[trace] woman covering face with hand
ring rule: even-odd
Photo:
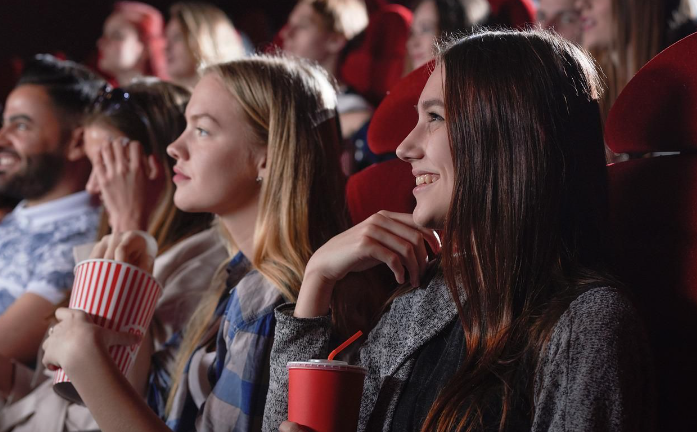
[[[135,230],[148,231],[157,241],[159,253],[155,260],[154,276],[164,285],[164,294],[158,302],[151,327],[129,380],[142,396],[146,396],[153,407],[163,406],[170,384],[169,371],[173,366],[182,330],[204,292],[201,288],[209,285],[218,266],[228,255],[218,230],[210,227],[213,218],[207,213],[190,214],[177,209],[173,203],[174,187],[172,181],[174,160],[166,154],[166,146],[178,137],[186,126],[184,107],[191,93],[181,87],[155,79],[139,81],[122,88],[105,88],[84,121],[84,146],[93,168],[87,187],[88,191],[100,197],[105,208],[99,238],[108,233]],[[2,430],[35,430],[43,425],[80,425],[85,429],[97,428],[88,409],[67,402],[56,395],[49,380],[35,378],[33,371],[16,366],[13,391],[9,398],[15,400],[0,413]]]
[[[175,204],[187,212],[215,212],[238,253],[227,265],[227,281],[209,292],[187,328],[165,412],[153,413],[124,379],[107,354],[107,346],[134,344],[133,336],[107,331],[90,323],[84,313],[65,309],[57,311],[59,322],[45,344],[45,364],[63,367],[103,431],[212,430],[260,430],[268,377],[268,363],[275,323],[273,308],[297,296],[307,260],[326,240],[344,229],[347,222],[338,153],[340,137],[335,117],[336,94],[324,71],[303,62],[264,56],[209,67],[196,87],[186,110],[187,129],[167,150],[174,159]],[[104,239],[92,253],[136,263],[144,253],[141,238],[129,232]]]
[[[651,430],[653,414],[647,347],[637,314],[624,295],[603,272],[603,223],[607,199],[603,141],[597,100],[600,96],[599,77],[592,61],[574,45],[550,33],[530,32],[483,32],[452,42],[442,52],[418,102],[419,122],[397,150],[398,157],[411,164],[416,186],[413,191],[417,202],[413,215],[381,212],[327,242],[309,261],[297,303],[277,308],[276,340],[272,354],[272,375],[263,430],[299,431],[301,426],[282,422],[287,416],[287,362],[326,358],[330,348],[330,300],[335,284],[351,272],[358,272],[385,262],[404,288],[397,292],[361,348],[359,364],[368,368],[360,410],[358,431],[611,430]],[[433,230],[441,230],[443,242],[438,259],[429,264],[424,239],[437,251]]]

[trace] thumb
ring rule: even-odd
[[[308,432],[308,430],[295,423],[289,421],[285,421],[280,425],[279,430],[279,432]]]

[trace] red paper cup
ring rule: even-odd
[[[349,365],[345,362],[330,360],[310,360],[306,362],[290,362],[287,366],[289,374],[288,419],[310,429],[314,432],[355,432],[357,428],[364,381],[367,370],[362,367]]]
[[[162,294],[162,287],[152,275],[130,264],[106,259],[91,259],[79,263],[75,268],[75,277],[69,305],[71,309],[83,310],[89,314],[94,323],[105,328],[121,332],[127,332],[143,336],[146,333],[153,315],[157,301]],[[126,375],[135,360],[140,344],[128,346],[111,346],[109,352],[121,372]],[[54,390],[61,396],[73,402],[83,403],[63,369],[58,369],[54,376]]]

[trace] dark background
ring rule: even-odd
[[[112,10],[115,0],[0,0],[0,101],[4,101],[15,82],[21,60],[25,60],[38,53],[62,53],[71,60],[93,64],[96,58],[96,42],[101,34],[103,22]],[[256,47],[262,47],[268,43],[285,21],[296,0],[209,0],[228,14],[237,28],[248,35]],[[145,2],[158,8],[167,19],[167,9],[175,0],[146,0]]]

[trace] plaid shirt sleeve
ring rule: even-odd
[[[259,274],[248,276],[232,291],[218,336],[216,359],[209,371],[209,378],[214,387],[207,399],[197,422],[197,430],[218,432],[223,431],[260,431],[269,381],[270,356],[275,328],[274,308],[284,302],[278,291]]]

